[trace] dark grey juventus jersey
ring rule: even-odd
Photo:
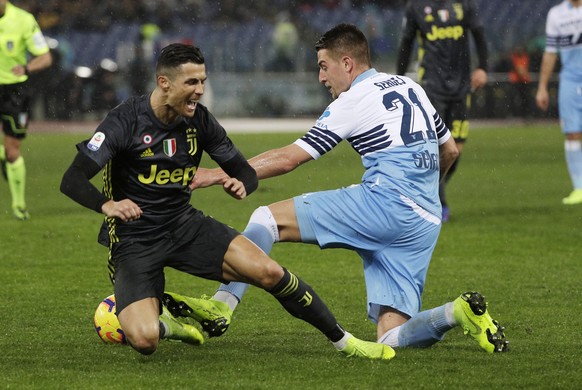
[[[219,164],[229,160],[240,153],[229,139],[224,129],[208,111],[205,106],[198,104],[194,118],[180,118],[174,124],[168,125],[161,122],[156,118],[149,103],[149,94],[144,96],[130,98],[112,110],[98,127],[92,138],[77,145],[78,150],[87,155],[101,167],[105,168],[103,174],[104,183],[103,192],[107,197],[117,201],[128,198],[135,202],[143,211],[142,218],[125,224],[108,217],[109,236],[115,242],[120,236],[154,236],[158,231],[167,230],[169,224],[176,223],[181,215],[192,209],[190,202],[191,193],[188,186],[198,167],[204,151]]]
[[[420,60],[419,79],[431,98],[436,97],[442,99],[464,99],[470,90],[470,48],[469,33],[474,30],[483,27],[475,0],[416,0],[408,2],[403,30],[403,39],[408,40],[418,38],[420,49],[419,62]],[[398,69],[398,74],[403,74],[407,69]]]

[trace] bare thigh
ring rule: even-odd
[[[232,240],[225,254],[223,265],[223,276],[226,280],[235,281],[243,281],[268,290],[274,287],[280,281],[283,276],[283,268],[262,251],[258,246],[242,235],[239,235]]]
[[[291,242],[297,242],[301,241],[301,236],[295,210],[294,201],[292,198],[269,205],[269,207],[277,224],[280,241]]]
[[[392,308],[384,306],[380,310],[378,319],[377,332],[377,337],[378,339],[388,331],[401,325],[408,321],[410,317]]]

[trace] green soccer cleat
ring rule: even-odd
[[[562,199],[562,203],[565,205],[569,205],[582,204],[582,189],[576,189],[570,193],[567,197]]]
[[[395,356],[395,351],[390,346],[383,344],[361,340],[350,334],[350,336],[347,340],[346,347],[339,351],[347,357],[359,357],[376,360],[374,359],[389,360]]]
[[[30,215],[26,209],[25,208],[15,207],[17,208],[13,208],[13,214],[16,219],[22,221],[28,220],[30,219]]]
[[[204,338],[198,329],[192,325],[183,323],[179,321],[164,307],[159,319],[166,327],[166,333],[163,338],[170,340],[178,340],[185,343],[193,345],[200,345],[204,343]]]
[[[476,340],[483,349],[489,353],[498,352],[505,352],[509,350],[508,342],[505,337],[504,332],[504,328],[499,325],[498,322],[492,319],[487,310],[487,304],[484,297],[479,292],[465,292],[454,301],[454,318],[460,324],[463,329],[464,334],[469,335]]]
[[[218,337],[225,333],[230,324],[233,312],[226,303],[213,299],[205,295],[200,298],[187,297],[175,293],[165,292],[162,299],[163,304],[175,317],[190,317],[200,323],[204,331],[211,337]]]

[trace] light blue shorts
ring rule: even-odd
[[[566,79],[561,79],[559,86],[558,101],[559,114],[563,133],[567,134],[572,133],[582,132],[582,83],[570,81]]]
[[[393,190],[377,186],[371,188],[365,185],[356,185],[342,189],[305,194],[294,198],[295,209],[303,242],[317,244],[322,248],[345,248],[355,250],[363,260],[368,306],[368,317],[377,324],[380,306],[389,306],[412,317],[421,309],[421,298],[431,257],[436,245],[441,226],[440,218],[426,212]]]

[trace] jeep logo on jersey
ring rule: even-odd
[[[452,39],[456,40],[462,37],[464,33],[464,28],[460,25],[452,26],[439,28],[439,27],[432,25],[432,31],[426,35],[427,39],[431,41],[448,39]]]
[[[188,185],[194,176],[196,171],[196,167],[178,168],[172,171],[162,169],[158,171],[158,166],[154,164],[150,166],[150,171],[147,176],[143,174],[138,174],[138,180],[144,184],[150,184],[154,183],[160,185],[164,185],[170,183],[180,183],[184,186]]]
[[[174,138],[170,139],[165,139],[163,142],[163,146],[164,152],[167,156],[172,157],[176,152],[176,140],[177,139]]]

